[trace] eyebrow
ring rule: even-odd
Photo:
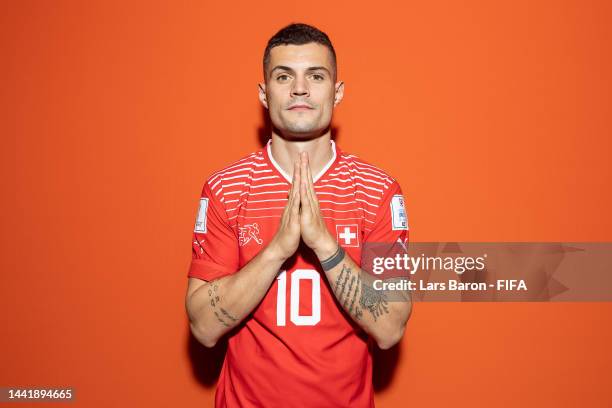
[[[279,66],[275,66],[270,72],[270,76],[276,70],[282,70],[291,72],[295,72],[293,69],[287,66],[277,65]],[[330,72],[326,67],[322,66],[315,66],[311,67],[307,67],[306,71],[310,71],[323,70],[325,71],[331,76]]]

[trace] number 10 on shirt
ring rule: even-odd
[[[314,326],[321,320],[321,304],[320,275],[316,270],[310,269],[297,269],[291,274],[290,291],[290,319],[292,323],[298,326]],[[277,289],[277,326],[286,326],[286,305],[287,273],[283,269],[277,277],[278,282]],[[299,310],[300,300],[300,285],[303,280],[311,280],[312,284],[311,301],[311,315],[301,315]]]

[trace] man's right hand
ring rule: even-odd
[[[274,258],[284,261],[293,255],[297,249],[300,241],[300,171],[299,162],[295,161],[294,167],[292,183],[287,203],[282,214],[279,226],[275,235],[269,244],[267,249]]]

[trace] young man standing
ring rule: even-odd
[[[402,194],[398,183],[382,170],[340,150],[331,139],[330,128],[333,109],[343,98],[344,83],[336,81],[337,72],[335,51],[327,35],[314,27],[303,24],[290,24],[271,38],[264,53],[264,82],[259,85],[259,99],[269,113],[273,130],[266,147],[211,175],[203,187],[193,239],[193,248],[186,302],[192,333],[204,346],[211,347],[229,331],[228,349],[220,376],[215,399],[218,407],[373,407],[371,339],[381,348],[386,349],[400,341],[411,310],[411,302],[389,302],[384,294],[373,289],[368,274],[360,269],[361,250],[366,243],[407,243],[408,229]]]

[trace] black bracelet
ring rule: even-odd
[[[322,268],[324,271],[328,271],[336,266],[343,260],[345,256],[345,252],[343,248],[339,245],[338,244],[338,248],[336,252],[330,257],[322,261],[320,261]]]

